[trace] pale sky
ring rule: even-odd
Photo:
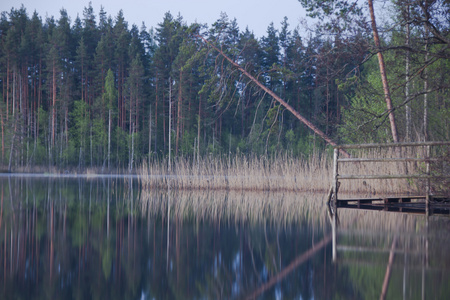
[[[102,5],[107,14],[115,19],[119,10],[123,9],[124,17],[130,26],[135,23],[139,28],[144,21],[147,28],[154,27],[163,20],[164,15],[168,10],[175,18],[179,12],[188,25],[194,22],[205,23],[209,26],[219,18],[221,12],[226,12],[230,20],[236,18],[241,32],[248,26],[249,30],[254,32],[257,37],[265,36],[267,28],[272,21],[278,30],[285,15],[288,17],[288,22],[292,31],[305,16],[305,11],[297,0],[180,0],[92,0],[91,2],[98,22],[98,14]],[[82,20],[84,7],[88,6],[90,0],[60,0],[56,1],[48,0],[0,0],[0,11],[10,12],[12,7],[19,9],[23,3],[29,16],[36,10],[45,22],[46,17],[54,16],[57,21],[60,16],[60,9],[65,8],[71,18],[72,25],[77,13]]]

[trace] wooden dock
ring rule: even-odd
[[[383,197],[375,198],[353,199],[337,199],[336,204],[337,208],[361,209],[378,211],[401,212],[405,213],[450,216],[450,199],[445,197],[432,197],[431,196],[427,206],[426,196],[400,196],[396,197]]]
[[[448,151],[449,142],[420,142],[418,143],[371,144],[349,145],[344,145],[336,146],[334,150],[334,156],[332,186],[328,197],[328,201],[337,207],[350,208],[357,208],[375,210],[395,211],[427,214],[429,213],[449,215],[450,205],[450,200],[448,197],[432,195],[432,189],[430,183],[432,178],[448,178],[450,174],[443,174],[437,175],[432,172],[430,163],[439,161],[439,158],[433,157],[431,147],[444,147],[444,151]],[[421,179],[425,180],[425,188],[422,195],[414,196],[381,197],[377,198],[355,199],[340,199],[338,196],[340,181],[345,180],[372,180],[387,179],[391,180],[406,179]],[[424,173],[388,174],[361,174],[357,175],[353,174],[341,174],[339,164],[346,163],[391,163],[394,162],[420,162],[424,164],[425,168]],[[425,148],[425,152],[422,157],[417,156],[419,152],[416,152],[416,157],[402,157],[399,155],[395,157],[371,158],[339,158],[339,149],[373,149],[390,148],[399,149],[395,153],[402,153],[401,147]]]
[[[442,193],[447,193],[449,174],[447,170],[433,173],[431,169],[432,163],[439,163],[444,155],[440,154],[440,158],[433,157],[431,147],[439,146],[442,152],[447,153],[450,142],[425,142],[421,143],[370,144],[360,145],[344,145],[335,147],[332,184],[328,196],[328,213],[332,229],[332,259],[334,263],[338,262],[337,251],[367,251],[367,249],[350,245],[338,245],[338,208],[355,209],[426,215],[425,221],[427,228],[422,269],[422,274],[428,265],[428,216],[434,215],[450,217],[450,197],[433,195],[433,189],[431,185],[436,178],[444,179]],[[377,180],[382,179],[394,180],[407,179],[412,181],[416,179],[422,179],[424,184],[421,195],[391,196],[376,197],[370,198],[341,199],[338,194],[341,180],[366,180]],[[371,163],[375,166],[372,170],[365,173],[381,173],[382,168],[378,168],[378,163],[394,163],[420,163],[422,167],[413,175],[407,168],[403,168],[404,174],[391,174],[387,172],[383,174],[340,174],[339,163],[356,163],[360,164]],[[339,158],[339,150],[352,149],[368,149],[371,148],[396,148],[393,157],[356,158],[358,157]],[[404,237],[396,234],[392,240],[384,280],[381,289],[380,299],[385,299],[393,266],[395,254],[398,250],[397,240]],[[402,147],[422,147],[423,151],[414,151],[412,157],[402,157]],[[422,292],[423,294],[426,276],[422,275]],[[374,252],[380,249],[369,249]],[[384,247],[381,251],[387,251]]]

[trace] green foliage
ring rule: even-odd
[[[75,148],[85,148],[87,143],[86,141],[88,134],[89,122],[88,109],[88,105],[82,100],[78,100],[74,102],[74,107],[70,115],[72,123],[71,130],[71,134],[72,138],[75,143]]]
[[[107,132],[107,128],[106,128],[103,120],[99,118],[95,118],[93,121],[92,128],[92,138],[93,144],[92,146],[94,150],[93,152],[94,154],[94,161],[98,163],[96,164],[101,164],[105,158],[107,153],[103,153],[104,149],[106,149],[107,145],[107,140],[108,136]]]
[[[116,126],[114,135],[115,137],[115,143],[113,143],[113,157],[116,162],[120,165],[124,165],[128,160],[128,140],[129,138],[127,133],[119,127],[117,127]]]
[[[355,95],[350,101],[350,107],[342,111],[343,124],[338,129],[344,143],[364,143],[389,141],[390,137],[390,131],[388,119],[387,119],[385,103],[381,101],[380,97],[369,97],[363,93],[363,95]]]
[[[108,109],[112,109],[114,104],[114,101],[116,98],[117,91],[114,85],[114,75],[111,69],[108,69],[107,75],[105,79],[105,94],[104,96],[106,100],[107,106]]]
[[[340,142],[384,142],[390,140],[388,123],[378,66],[371,43],[371,31],[357,2],[320,0],[316,1],[299,0],[311,16],[320,20],[312,33],[305,37],[300,27],[291,29],[287,18],[283,18],[279,31],[272,22],[263,37],[256,37],[249,28],[241,30],[236,19],[231,19],[224,13],[210,26],[186,23],[182,17],[166,13],[154,31],[129,25],[121,12],[113,19],[102,9],[97,22],[91,4],[84,9],[82,16],[71,23],[65,10],[61,10],[59,18],[50,17],[43,21],[36,12],[29,18],[24,7],[3,14],[0,23],[0,37],[3,42],[0,48],[2,132],[2,165],[8,162],[12,139],[16,135],[15,151],[11,157],[13,165],[43,165],[65,167],[104,166],[109,153],[111,167],[129,165],[132,139],[135,145],[133,159],[138,163],[151,152],[160,157],[168,156],[169,90],[172,104],[173,154],[192,156],[200,148],[200,155],[233,153],[258,154],[273,154],[286,151],[298,155],[308,155],[324,146],[323,142],[312,141],[312,136],[300,122],[239,71],[216,50],[206,44],[200,35],[236,62],[334,140]],[[424,13],[415,2],[411,4],[411,21],[407,19],[401,2],[394,2],[388,18],[396,21],[382,42],[400,140],[405,139],[407,122],[412,122],[413,140],[448,140],[450,131],[449,116],[450,56],[448,44],[449,24],[440,21],[449,5],[435,2]],[[429,39],[425,38],[422,19],[427,12],[435,30],[428,31]],[[406,36],[404,26],[407,22],[411,27],[410,48],[404,47]],[[410,53],[409,84],[406,83],[405,57]],[[413,115],[407,120],[406,105]],[[407,86],[410,96],[406,100]],[[108,132],[111,123],[110,141]],[[424,108],[425,93],[427,104]]]

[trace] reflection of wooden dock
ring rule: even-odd
[[[431,162],[439,162],[442,158],[432,157],[431,147],[438,146],[443,146],[446,153],[450,142],[426,142],[421,143],[370,144],[360,145],[344,145],[335,147],[332,184],[328,196],[329,213],[332,229],[332,256],[333,262],[337,262],[337,250],[345,252],[368,253],[389,252],[389,257],[381,291],[380,299],[386,298],[395,255],[399,250],[397,239],[401,240],[402,234],[394,234],[389,251],[384,245],[381,250],[377,248],[351,245],[338,245],[337,233],[338,221],[338,208],[344,208],[419,214],[426,215],[426,225],[428,234],[428,216],[433,215],[450,216],[450,201],[449,197],[438,196],[432,195],[431,181],[437,178],[444,179],[443,184],[446,188],[449,176],[447,169],[437,173],[431,171]],[[341,180],[364,180],[362,184],[366,184],[366,180],[379,180],[382,179],[394,180],[403,179],[412,180],[420,179],[424,181],[425,188],[422,195],[416,196],[403,196],[349,199],[341,199],[338,195]],[[354,149],[369,149],[373,148],[395,148],[394,157],[370,158],[359,158],[355,157],[339,158],[339,150]],[[340,174],[339,163],[356,163],[360,164],[371,163],[373,167],[368,173],[385,173],[383,174]],[[404,174],[392,174],[378,167],[379,163],[389,164],[402,162]],[[424,256],[422,260],[422,298],[424,298],[425,274],[425,269],[428,265],[428,236],[426,236],[424,246]],[[425,147],[425,153],[419,157],[420,152],[415,150],[415,157],[402,157],[402,151],[403,147],[412,147],[416,149],[420,147]],[[423,167],[414,173],[408,171],[407,163],[420,163]],[[409,245],[404,244],[402,249],[408,249]]]

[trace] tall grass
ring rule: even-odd
[[[399,194],[406,194],[423,195],[426,191],[425,187],[426,181],[423,179],[374,179],[368,180],[359,179],[357,180],[342,180],[339,192],[363,195],[383,196]],[[426,165],[424,161],[396,162],[390,161],[388,162],[352,162],[339,164],[339,175],[385,175],[426,174]],[[426,158],[426,149],[422,147],[404,147],[402,148],[386,148],[355,150],[351,152],[352,157],[363,158]]]
[[[206,157],[199,161],[194,161],[181,157],[175,159],[170,174],[168,170],[167,160],[154,161],[149,164],[144,163],[138,172],[141,176],[141,183],[144,190],[155,188],[167,188],[169,184],[176,189],[201,190],[234,190],[257,191],[325,191],[330,183],[329,162],[325,156],[315,155],[308,161],[287,155],[281,155],[276,157],[235,155],[237,156],[222,158]]]
[[[286,154],[273,157],[236,155],[232,157],[219,158],[215,157],[205,157],[199,161],[195,161],[182,157],[175,158],[169,173],[167,160],[151,161],[149,165],[146,161],[137,171],[141,179],[141,184],[144,191],[156,188],[166,189],[169,185],[173,188],[187,190],[230,190],[253,191],[327,192],[332,182],[332,159],[326,155],[315,154],[308,160]],[[352,180],[342,181],[339,193],[350,193],[362,195],[389,195],[406,193],[411,194],[420,193],[422,185],[418,182],[411,180]],[[420,173],[423,168],[419,163],[390,163],[345,163],[340,164],[339,174],[364,175],[374,175],[414,173]],[[393,157],[399,154],[394,151],[380,151],[363,151],[352,153],[356,157]],[[404,150],[401,155],[408,155],[414,157],[418,154],[412,150]]]

